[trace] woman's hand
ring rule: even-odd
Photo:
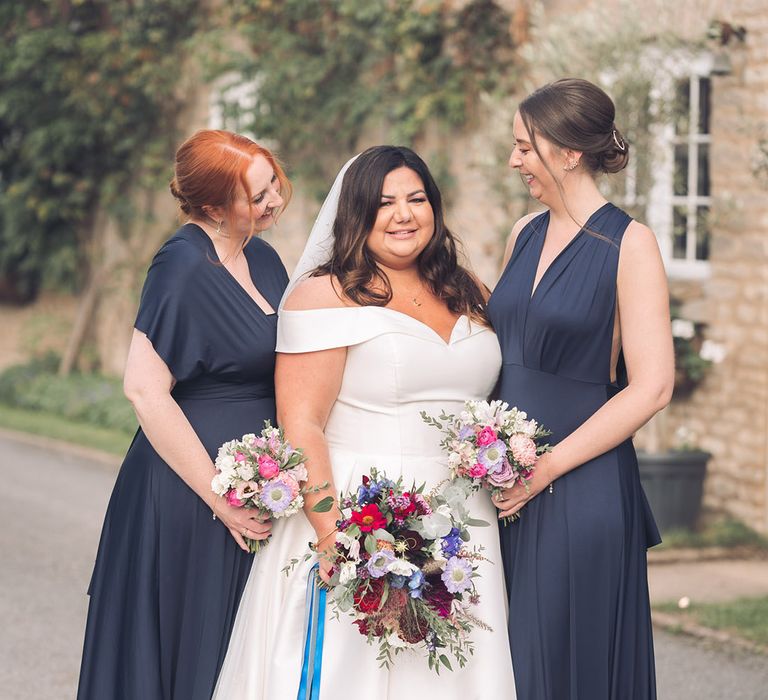
[[[231,506],[222,499],[217,499],[212,508],[215,514],[228,529],[240,548],[247,552],[251,552],[245,539],[253,540],[265,540],[270,536],[272,527],[271,520],[267,519],[256,510],[247,508],[239,508]]]
[[[548,487],[554,480],[551,462],[551,453],[545,453],[539,457],[531,478],[528,481],[528,488],[519,482],[512,488],[503,490],[499,496],[493,498],[493,502],[499,510],[499,519],[507,518],[515,514],[522,509],[525,504]]]
[[[318,556],[319,572],[319,576],[324,583],[329,584],[331,578],[335,553],[335,537],[336,529],[326,535],[316,542],[316,552]]]

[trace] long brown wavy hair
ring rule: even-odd
[[[458,241],[445,224],[441,194],[426,164],[415,152],[408,148],[385,145],[368,148],[351,164],[343,178],[336,218],[333,225],[334,243],[330,260],[313,271],[311,276],[332,275],[338,280],[343,295],[358,305],[386,306],[393,297],[391,284],[385,272],[381,270],[366,244],[368,236],[374,225],[379,211],[384,180],[389,172],[402,167],[410,168],[421,178],[434,215],[434,235],[417,260],[419,274],[434,295],[443,301],[452,313],[466,314],[475,321],[488,324],[485,300],[476,278],[458,262]]]

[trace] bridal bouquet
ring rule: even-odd
[[[457,416],[443,412],[437,419],[424,412],[420,414],[426,423],[439,429],[445,435],[440,445],[448,453],[448,465],[453,479],[468,479],[475,489],[486,488],[496,495],[502,490],[510,488],[517,483],[522,483],[526,488],[540,455],[551,449],[548,444],[541,444],[541,440],[550,433],[524,412],[501,401],[466,401],[462,412]]]
[[[466,510],[466,501],[472,490],[465,485],[447,482],[426,497],[423,486],[405,491],[401,479],[395,482],[372,469],[370,477],[364,476],[357,492],[339,497],[342,515],[331,556],[334,564],[329,598],[336,611],[351,614],[360,632],[368,641],[379,645],[379,660],[383,666],[389,666],[394,655],[406,648],[419,648],[426,651],[429,667],[439,673],[441,665],[452,669],[446,650],[462,667],[474,649],[468,634],[475,626],[490,629],[471,614],[470,609],[479,601],[474,582],[478,562],[483,559],[479,546],[471,550],[466,544],[469,539],[467,526],[488,524],[471,518]]]
[[[220,447],[215,462],[217,473],[212,480],[211,486],[214,493],[225,498],[230,506],[256,509],[267,518],[288,517],[298,512],[304,505],[303,495],[308,491],[300,485],[307,479],[307,471],[304,465],[306,459],[300,449],[294,449],[285,439],[282,429],[273,427],[267,420],[264,428],[258,436],[252,433],[244,435],[240,439],[227,442]],[[246,538],[250,551],[256,552],[269,540],[254,540]],[[315,510],[322,510],[316,505]]]

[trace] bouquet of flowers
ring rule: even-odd
[[[471,518],[466,510],[466,501],[472,490],[463,485],[445,482],[428,496],[423,495],[424,485],[405,491],[400,479],[396,483],[373,469],[354,493],[340,496],[342,515],[331,556],[333,560],[330,600],[337,612],[351,613],[360,632],[370,642],[379,644],[378,660],[386,667],[392,662],[392,656],[407,648],[423,648],[427,653],[429,667],[439,673],[440,667],[452,668],[446,650],[463,666],[474,649],[469,634],[474,627],[489,628],[471,614],[470,608],[479,601],[474,582],[478,562],[483,559],[480,547],[469,549],[467,527],[488,524]]]
[[[540,455],[551,449],[548,444],[541,444],[541,440],[550,433],[524,412],[501,401],[466,401],[462,412],[457,416],[443,412],[437,419],[424,412],[420,414],[426,423],[439,429],[445,435],[440,445],[448,453],[448,463],[452,479],[468,479],[475,489],[484,488],[489,490],[495,495],[519,482],[526,487]]]
[[[282,429],[273,427],[267,420],[264,428],[258,436],[252,433],[244,435],[240,439],[227,442],[220,447],[215,462],[217,473],[212,480],[211,486],[214,493],[225,498],[230,506],[256,509],[267,518],[288,517],[298,512],[304,505],[303,495],[309,491],[300,485],[307,479],[307,471],[304,465],[306,459],[300,449],[294,449],[285,439]],[[246,538],[250,551],[256,553],[267,540],[253,540]],[[333,502],[331,497],[316,505],[314,510],[322,511],[326,500]],[[320,486],[310,490],[319,490]]]

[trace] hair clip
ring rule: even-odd
[[[617,133],[615,129],[612,130],[612,135],[614,142],[619,150],[623,153],[626,149],[626,145],[623,139],[619,140]]]

